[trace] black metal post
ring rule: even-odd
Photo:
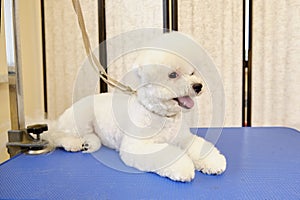
[[[171,30],[179,31],[178,30],[178,1],[176,0],[163,0],[163,24],[164,32],[168,32]]]
[[[163,0],[163,24],[164,32],[169,32],[170,28],[170,19],[169,15],[170,17],[169,1],[170,0]]]
[[[243,3],[243,58],[243,79],[242,91],[243,95],[242,102],[242,126],[250,127],[252,123],[251,124],[252,100],[252,37],[253,9],[253,1],[251,0],[244,0]]]
[[[99,39],[99,45],[100,43],[99,50],[99,59],[101,64],[106,70],[107,72],[107,55],[106,38],[106,19],[105,4],[105,0],[98,0],[98,21]],[[100,92],[103,93],[108,91],[108,88],[106,83],[101,79],[100,80]]]
[[[178,31],[178,1],[176,0],[172,0],[172,6],[171,4],[172,10],[172,30]]]
[[[43,67],[42,65],[43,71],[43,84],[44,102],[44,110],[45,116],[47,119],[48,108],[47,95],[48,97],[47,90],[47,78],[46,55],[46,43],[45,26],[45,11],[44,0],[42,0],[40,1],[41,5],[41,20],[42,42],[42,59]]]

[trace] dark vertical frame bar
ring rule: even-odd
[[[243,85],[242,94],[243,92],[242,107],[242,126],[245,127],[249,127],[252,125],[251,121],[252,115],[251,117],[252,107],[252,34],[253,12],[253,1],[249,0],[249,9],[248,7],[249,18],[248,25],[249,23],[248,33],[248,37],[246,38],[245,34],[247,30],[246,27],[246,19],[247,21],[246,14],[246,0],[243,0],[243,54]],[[246,46],[245,45],[246,42],[248,42],[248,50],[246,50]]]
[[[106,19],[105,4],[105,0],[98,0],[98,22],[99,40],[99,45],[100,43],[99,50],[99,57],[101,65],[107,70],[107,50],[106,43],[103,41],[106,41]],[[100,92],[103,93],[107,92],[108,91],[108,87],[106,83],[101,79],[100,80]]]
[[[48,108],[47,95],[48,97],[47,90],[47,75],[46,58],[46,43],[45,26],[45,9],[44,0],[42,0],[40,1],[41,15],[41,26],[42,50],[42,61],[43,67],[42,65],[43,71],[43,84],[44,102],[44,106],[45,118],[47,118]]]
[[[170,28],[170,13],[169,4],[169,0],[163,0],[163,24],[164,32],[169,32]]]
[[[178,31],[178,1],[176,0],[163,0],[163,24],[164,32],[168,32],[172,30]]]
[[[176,0],[172,0],[172,6],[171,4],[172,10],[172,30],[178,31],[178,1]]]

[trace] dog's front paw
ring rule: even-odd
[[[175,181],[188,182],[189,182],[194,179],[195,175],[195,170],[194,165],[192,161],[187,155],[183,155],[182,157],[177,160],[172,164],[171,165],[160,169],[156,171],[155,172],[161,176],[170,178],[171,179]]]
[[[66,138],[61,138],[60,142],[62,147],[67,151],[75,152],[80,151],[82,150],[82,146],[83,140],[81,138],[75,137],[64,137]]]
[[[216,175],[222,174],[226,169],[226,160],[225,156],[220,153],[219,152],[216,148],[214,151],[202,160],[198,162],[200,163],[198,165],[199,169],[198,170],[202,172],[202,173]]]
[[[96,135],[92,134],[84,136],[84,142],[82,144],[82,152],[85,153],[91,153],[96,151],[100,149],[101,145],[101,141],[100,140]]]
[[[93,141],[87,142],[87,141],[83,143],[82,146],[82,152],[85,153],[92,153],[100,149],[101,145],[101,143]]]

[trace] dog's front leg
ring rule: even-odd
[[[195,175],[195,171],[193,162],[186,153],[176,146],[165,143],[155,143],[150,140],[137,139],[124,136],[123,140],[121,144],[120,152],[120,156],[124,163],[129,166],[134,167],[142,171],[149,172],[153,172],[159,174],[160,176],[167,177],[173,180],[185,182],[193,179]]]
[[[190,157],[193,161],[196,169],[206,174],[220,174],[224,172],[226,168],[226,160],[225,156],[221,154],[217,148],[211,143],[202,138],[197,136],[193,136],[189,143],[185,148],[187,149],[187,152]]]

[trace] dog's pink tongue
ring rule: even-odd
[[[192,108],[194,106],[194,102],[189,96],[186,96],[182,97],[178,97],[178,99],[180,106],[184,107],[188,109]]]

